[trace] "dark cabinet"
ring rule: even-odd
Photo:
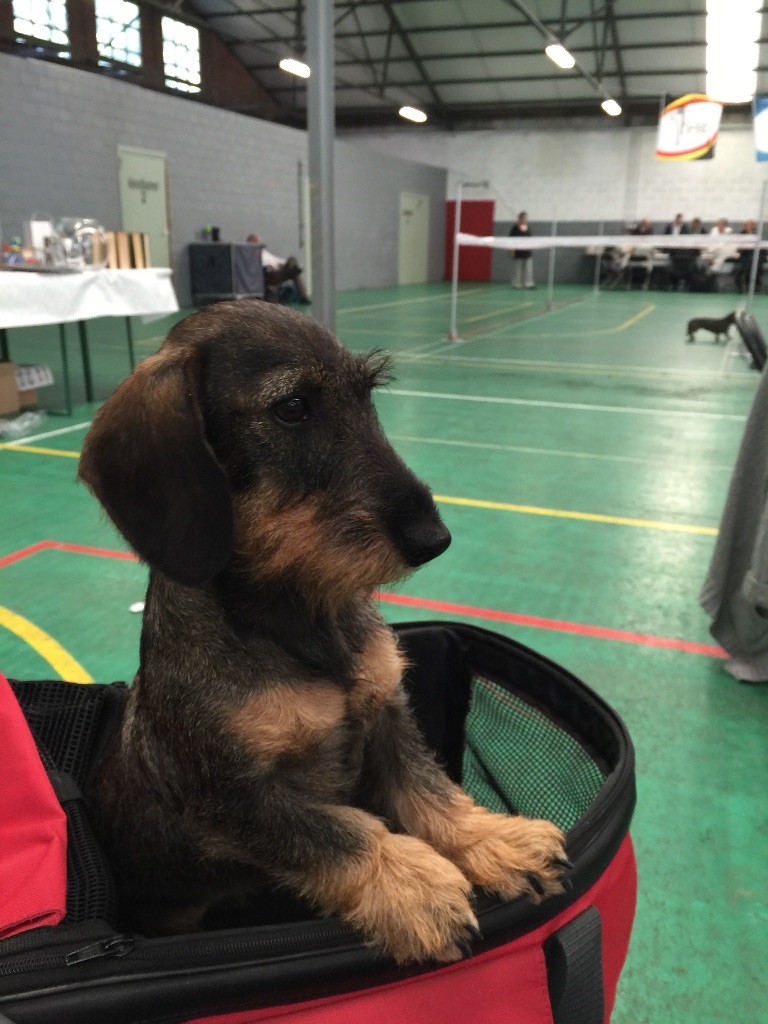
[[[191,287],[194,304],[199,305],[226,299],[251,297],[264,298],[264,278],[261,257],[262,245],[249,243],[194,243],[189,245]]]

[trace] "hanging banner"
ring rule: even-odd
[[[756,152],[756,158],[758,162],[763,162],[768,161],[768,96],[755,96],[753,106],[753,116],[754,136]]]
[[[688,94],[666,105],[661,112],[658,127],[656,155],[658,159],[668,161],[680,161],[713,158],[722,112],[722,104],[702,94]]]

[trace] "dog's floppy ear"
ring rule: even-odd
[[[102,504],[111,519],[141,559],[182,584],[197,585],[213,578],[231,558],[233,540],[233,516],[228,481],[206,438],[198,397],[196,374],[190,353],[160,353],[145,359],[119,387],[98,412],[84,444],[78,474]]]

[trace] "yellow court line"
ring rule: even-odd
[[[718,532],[716,528],[700,526],[604,515],[593,513],[584,513],[568,510],[563,510],[448,496],[435,495],[434,500],[442,503],[535,515],[579,520],[683,533],[716,536]],[[75,451],[64,451],[53,449],[36,448],[31,446],[18,446],[15,450],[29,451],[42,454],[61,455],[77,458],[80,453]]]
[[[7,443],[0,443],[0,449],[10,451],[23,452],[57,456],[71,458],[79,458],[80,453],[78,451],[62,450],[44,447]]]
[[[617,327],[609,330],[616,333],[624,330],[633,325],[641,319],[652,312],[656,309],[656,305],[652,303]]]
[[[17,636],[41,656],[63,680],[76,683],[92,683],[93,679],[86,671],[62,646],[47,633],[25,618],[0,605],[0,625]]]
[[[434,500],[441,503],[559,518],[563,518],[675,532],[713,536],[717,535],[717,528],[656,521],[546,508],[438,495],[434,495]]]

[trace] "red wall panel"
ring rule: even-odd
[[[493,234],[495,201],[491,200],[463,200],[461,207],[461,230],[465,232],[485,236]],[[489,281],[491,276],[492,249],[476,247],[460,247],[458,280],[463,281]],[[445,279],[450,280],[452,276],[453,262],[453,240],[456,202],[450,199],[447,203],[446,219]]]

